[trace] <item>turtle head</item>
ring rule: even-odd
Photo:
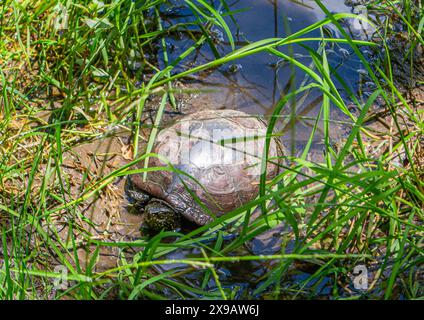
[[[126,181],[125,186],[125,190],[127,198],[129,201],[134,207],[138,209],[145,206],[149,201],[151,198],[151,196],[137,187],[132,180],[132,176],[129,176]]]
[[[148,228],[153,231],[158,232],[162,230],[174,230],[180,228],[181,222],[181,216],[167,204],[165,202],[158,199],[152,199],[145,207],[144,221]]]

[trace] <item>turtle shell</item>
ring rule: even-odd
[[[259,183],[262,170],[261,165],[264,149],[267,126],[262,120],[242,112],[233,110],[205,110],[185,116],[170,126],[160,131],[156,139],[152,152],[160,157],[149,157],[149,167],[165,167],[169,168],[168,163],[177,170],[162,170],[149,172],[145,181],[142,174],[131,176],[132,183],[139,189],[155,197],[166,201],[173,209],[181,214],[186,218],[200,225],[210,222],[212,218],[207,212],[206,208],[215,215],[219,216],[229,212],[253,200],[258,195]],[[278,173],[278,160],[267,163],[267,179],[273,179]],[[281,156],[278,144],[273,137],[270,144],[268,158]],[[144,163],[140,162],[138,166],[142,168]]]

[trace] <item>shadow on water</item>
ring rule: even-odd
[[[283,97],[294,89],[311,82],[302,70],[268,53],[259,53],[219,67],[213,70],[196,74],[184,80],[184,84],[199,91],[196,97],[196,105],[208,104],[204,108],[217,109],[230,108],[265,117],[271,116],[277,103]],[[232,14],[226,16],[226,21],[230,27],[237,48],[252,42],[267,38],[286,37],[326,17],[314,1],[255,0],[227,1]],[[283,142],[287,149],[296,154],[302,151],[310,136],[312,128],[321,110],[322,94],[319,90],[310,90],[285,107],[278,128],[283,131]],[[274,293],[267,291],[255,295],[258,288],[265,282],[270,271],[279,261],[249,262],[225,263],[217,270],[220,281],[224,287],[231,291],[234,298],[266,298]],[[327,44],[326,51],[330,65],[345,82],[346,86],[336,81],[336,85],[348,105],[351,95],[362,91],[361,63],[350,47],[339,44]],[[313,283],[305,283],[302,290],[291,292],[292,284],[300,284],[308,278],[311,272],[311,265],[294,264],[282,278],[285,288],[284,292],[290,292],[290,296],[308,297],[307,293],[312,291],[315,296],[327,296],[331,294],[332,281],[325,277]],[[198,65],[206,63],[231,52],[231,47],[221,30],[213,26],[211,30],[214,46],[206,44],[196,50],[175,67],[173,73],[178,73]],[[232,252],[236,255],[249,254],[273,254],[281,252],[281,233],[290,232],[286,226],[279,226],[254,239],[243,248],[244,252]],[[170,4],[161,7],[161,17],[166,27],[180,23],[187,24],[197,19],[182,1],[170,1]],[[195,43],[188,33],[178,32],[166,39],[167,54],[171,63]],[[330,113],[331,121],[330,139],[336,143],[351,131],[349,119],[342,111],[333,106]],[[307,66],[312,65],[312,60],[306,46],[315,51],[319,49],[319,42],[308,42],[285,47],[277,48]],[[179,279],[192,287],[198,287],[210,291],[216,291],[219,297],[217,285],[212,277],[206,278],[204,271],[192,270]],[[310,153],[311,160],[318,162],[323,159],[323,129],[314,136],[313,144]],[[339,13],[352,12],[352,8],[348,7],[341,1],[323,1],[330,11]],[[174,251],[166,258],[179,259],[190,256],[201,257],[199,248]],[[339,33],[335,27],[329,26],[323,30],[327,37],[338,37]],[[160,267],[158,271],[162,272],[175,268],[183,270],[188,266],[175,264]],[[289,241],[284,249],[284,253],[291,253],[292,245]],[[313,37],[321,37],[320,30],[307,35]],[[162,70],[166,65],[162,59],[159,63]],[[173,292],[165,293],[171,297],[178,298]],[[217,9],[220,5],[221,1],[214,1]],[[159,50],[158,57],[163,57],[163,52]]]

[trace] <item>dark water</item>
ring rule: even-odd
[[[226,108],[242,110],[250,114],[270,116],[280,99],[293,90],[311,82],[303,71],[266,52],[244,58],[222,66],[214,70],[193,75],[185,84],[199,90],[198,105],[207,104],[206,108],[217,109]],[[324,14],[314,1],[264,0],[227,1],[233,13],[233,18],[225,17],[231,29],[237,47],[266,38],[285,37],[306,27],[324,18]],[[284,108],[278,129],[284,132],[283,142],[288,150],[298,153],[302,151],[321,108],[322,95],[319,91],[311,90],[299,96]],[[255,290],[266,280],[266,276],[270,269],[275,267],[275,263],[244,262],[224,265],[218,270],[223,285],[234,292],[236,298],[263,298],[272,293],[266,291],[254,296]],[[335,83],[346,103],[350,102],[350,93],[357,94],[363,84],[360,61],[348,46],[327,44],[326,48],[329,64],[336,69],[339,77],[345,81],[345,87],[335,80]],[[281,238],[275,236],[288,228],[280,226],[247,243],[245,254],[272,254],[280,251]],[[162,18],[166,27],[180,23],[194,22],[196,18],[182,1],[170,1],[171,5],[162,7]],[[214,60],[216,55],[209,45],[205,44],[177,65],[172,73],[177,73]],[[331,110],[331,139],[335,144],[351,130],[350,120],[343,112],[333,106]],[[173,61],[194,44],[185,32],[167,39],[169,62]],[[277,48],[308,66],[313,62],[306,48],[300,45]],[[305,284],[304,291],[312,290],[315,296],[328,296],[331,292],[332,283],[327,277],[315,283]],[[212,27],[215,43],[219,56],[223,56],[232,50],[225,34],[216,27]],[[287,293],[294,282],[298,284],[308,278],[309,273],[291,268],[289,273],[283,276]],[[323,134],[321,130],[314,136],[312,148],[309,153],[315,162],[323,159]],[[184,277],[183,281],[192,286],[201,286],[204,275],[204,271],[196,271]],[[352,9],[344,5],[342,0],[322,1],[333,12],[351,12]],[[176,259],[201,254],[193,250],[175,252],[167,258]],[[340,32],[333,26],[327,26],[324,31],[327,37],[338,37]],[[211,279],[204,289],[216,291],[216,284]],[[319,48],[318,42],[303,43],[315,51]],[[321,37],[320,31],[316,30],[305,37]],[[162,57],[164,52],[159,52],[160,67],[165,67]],[[184,266],[169,266],[165,268],[184,268]],[[288,121],[292,115],[296,115],[294,121]],[[219,8],[219,1],[215,1],[215,8]],[[286,253],[291,251],[290,244],[286,249]]]

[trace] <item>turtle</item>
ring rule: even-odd
[[[182,216],[196,225],[205,225],[213,221],[214,217],[219,217],[251,201],[258,196],[261,173],[266,169],[266,180],[274,179],[279,171],[279,160],[282,155],[282,147],[280,141],[274,136],[269,139],[268,161],[264,170],[262,166],[262,158],[266,141],[267,123],[262,119],[237,110],[225,109],[221,110],[205,110],[186,115],[161,130],[156,137],[152,150],[157,156],[150,156],[147,162],[149,168],[155,169],[144,173],[132,174],[128,176],[126,189],[128,196],[137,204],[138,212],[144,212],[144,223],[151,231],[174,230],[180,227]],[[142,161],[135,165],[140,169],[146,164]]]

